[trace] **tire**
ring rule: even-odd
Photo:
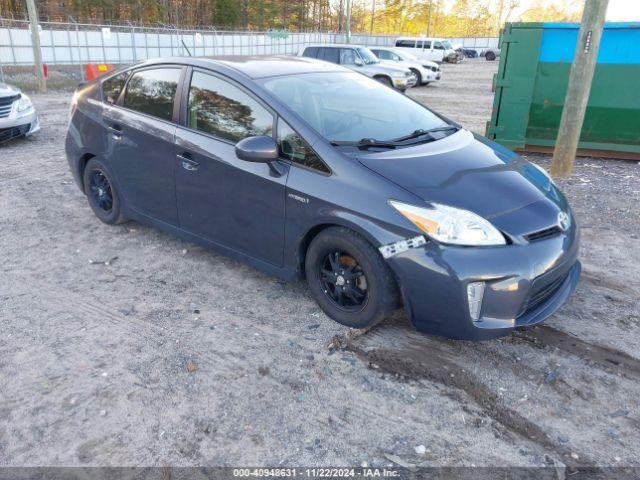
[[[393,84],[390,78],[389,77],[379,76],[380,77],[375,77],[375,80],[391,88],[393,88]]]
[[[413,72],[416,78],[416,82],[415,86],[421,86],[422,84],[422,78],[421,73],[417,70],[412,70],[414,69],[410,70]]]
[[[489,51],[489,52],[486,53],[485,57],[487,61],[494,61],[496,60],[496,56],[494,52]]]
[[[122,214],[122,203],[120,195],[114,185],[113,178],[103,163],[96,158],[92,158],[85,167],[83,177],[84,190],[91,208],[96,216],[103,222],[107,224],[117,224],[126,221]]]
[[[399,294],[394,275],[379,253],[365,238],[353,231],[343,227],[330,227],[319,233],[312,241],[307,251],[305,263],[305,273],[310,290],[321,309],[332,319],[346,326],[354,328],[367,328],[375,325],[391,315],[399,304]],[[335,262],[337,268],[332,268]]]

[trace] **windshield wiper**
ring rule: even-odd
[[[411,133],[405,136],[397,138],[392,140],[392,142],[400,142],[420,137],[424,135],[429,135],[436,132],[446,131],[453,130],[460,130],[462,127],[456,124],[452,124],[442,127],[438,127],[430,129],[418,129]]]
[[[357,142],[349,141],[331,141],[331,144],[335,146],[352,146],[360,148],[388,148],[393,149],[400,145],[393,141],[379,141],[373,138],[363,138]]]

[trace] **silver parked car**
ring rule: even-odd
[[[416,78],[416,85],[427,85],[432,82],[439,81],[441,77],[441,70],[439,65],[435,62],[425,60],[421,60],[409,53],[390,47],[372,47],[371,50],[378,58],[384,62],[394,62],[410,69]]]
[[[302,47],[298,55],[339,64],[370,77],[398,90],[403,91],[415,85],[416,78],[409,68],[381,62],[375,54],[368,47],[346,44],[311,44]]]
[[[29,97],[23,93],[16,87],[0,82],[0,144],[17,137],[30,135],[36,132],[40,128],[38,116]]]

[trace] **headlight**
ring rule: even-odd
[[[399,212],[423,231],[430,237],[439,242],[450,244],[472,246],[506,245],[505,237],[489,222],[478,215],[469,211],[433,203],[431,208],[405,204],[391,199],[389,203]]]
[[[21,96],[17,103],[17,112],[20,113],[30,109],[34,107],[33,106],[32,103],[30,99],[27,95],[21,94]]]

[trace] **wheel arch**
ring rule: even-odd
[[[397,241],[405,237],[386,229],[368,219],[346,212],[340,212],[339,215],[329,218],[323,219],[307,229],[301,237],[298,243],[296,262],[296,268],[301,279],[304,279],[305,258],[309,246],[315,237],[323,231],[332,227],[343,227],[351,230],[359,234],[366,240],[376,249],[383,245]]]
[[[86,153],[81,156],[78,162],[77,166],[79,177],[82,180],[84,177],[84,172],[87,164],[91,159],[97,156],[91,153],[90,153]],[[84,184],[81,180],[81,187],[82,191],[86,194],[84,190]]]
[[[392,85],[393,85],[393,81],[391,77],[389,75],[383,74],[374,74],[373,79],[378,80],[383,79],[387,81]]]

